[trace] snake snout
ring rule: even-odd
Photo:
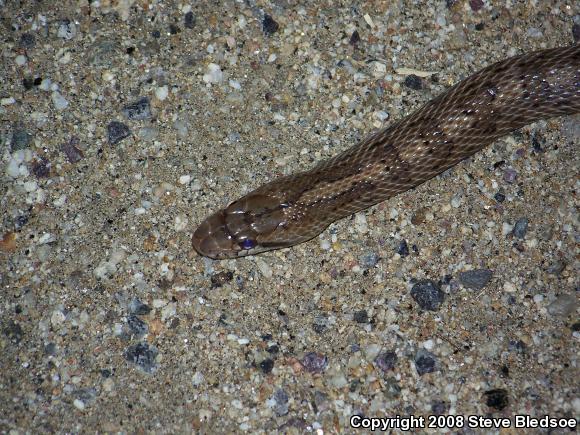
[[[237,252],[225,222],[225,215],[223,210],[206,218],[193,234],[192,241],[193,248],[200,254],[204,256],[216,259],[223,258],[235,257]]]

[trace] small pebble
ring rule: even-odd
[[[354,46],[358,44],[359,43],[361,39],[358,31],[356,29],[351,35],[350,39],[349,40],[349,44]]]
[[[528,219],[526,218],[521,218],[516,221],[516,222],[513,228],[512,232],[514,236],[515,237],[519,239],[524,239],[527,232],[528,226]]]
[[[193,29],[195,25],[196,21],[193,12],[189,11],[184,16],[184,24],[185,28],[189,29]]]
[[[15,129],[12,136],[11,147],[12,152],[23,149],[28,148],[32,140],[32,135],[25,130],[21,129]]]
[[[500,411],[507,407],[509,403],[509,399],[507,390],[503,389],[492,389],[494,390],[489,390],[485,392],[483,396],[485,400],[486,405],[489,407]]]
[[[214,63],[210,63],[207,67],[207,72],[203,76],[203,81],[207,83],[221,83],[223,80],[223,73],[220,66]]]
[[[320,353],[315,352],[311,352],[306,354],[301,361],[301,363],[305,370],[311,373],[321,373],[327,368],[328,364],[328,358]]]
[[[409,249],[406,239],[405,241],[404,239],[400,241],[396,251],[402,258],[404,258],[408,256],[410,252]]]
[[[506,198],[504,194],[499,192],[495,194],[494,197],[495,200],[500,203],[504,202]]]
[[[125,359],[130,362],[138,366],[142,370],[147,373],[153,373],[157,368],[156,360],[158,353],[157,348],[146,343],[140,343],[128,347],[125,353]]]
[[[26,64],[27,60],[26,56],[22,55],[17,55],[15,59],[15,62],[18,66],[22,66]]]
[[[397,354],[393,351],[388,351],[382,353],[378,355],[374,361],[375,366],[376,366],[384,372],[387,372],[391,370],[396,366],[398,359]]]
[[[64,143],[66,144],[61,145],[61,150],[65,155],[70,163],[75,163],[79,161],[84,158],[84,154],[77,146],[79,141],[78,138],[73,136],[69,143]]]
[[[127,317],[127,323],[131,331],[135,336],[140,337],[148,333],[148,325],[136,315],[132,314]]]
[[[67,100],[57,91],[54,91],[51,96],[52,101],[55,108],[55,109],[60,110],[64,110],[69,104]]]
[[[504,181],[510,184],[513,184],[515,181],[517,177],[517,173],[514,169],[510,168],[504,170],[503,177]]]
[[[367,310],[359,310],[361,311],[356,311],[353,316],[353,320],[358,323],[368,323],[369,321],[368,315],[366,311]]]
[[[567,264],[563,261],[556,261],[548,266],[547,270],[546,268],[547,273],[555,275],[560,275],[563,270],[565,269],[566,265]]]
[[[548,305],[547,310],[552,316],[557,317],[564,319],[566,318],[577,309],[578,304],[577,297],[571,294],[563,294],[558,296],[555,300]]]
[[[35,45],[36,39],[34,35],[35,34],[27,33],[23,33],[21,36],[20,40],[20,44],[23,48],[28,49],[32,49]]]
[[[422,79],[418,76],[414,74],[411,74],[405,78],[404,85],[409,88],[414,90],[418,90],[422,89],[423,85]]]
[[[270,36],[279,30],[279,25],[269,14],[265,14],[262,22],[262,26],[264,33],[268,36]]]
[[[411,295],[413,298],[422,309],[431,311],[435,311],[439,309],[444,300],[445,296],[444,292],[442,292],[437,283],[431,280],[422,280],[413,285],[411,291]]]
[[[69,40],[75,37],[76,33],[76,28],[75,24],[68,19],[63,19],[65,20],[61,20],[58,27],[57,36],[66,40]]]
[[[108,124],[107,128],[108,140],[111,145],[114,145],[118,143],[129,136],[130,136],[131,132],[128,126],[123,123],[117,121],[113,121]]]
[[[129,303],[128,306],[129,312],[135,315],[145,315],[150,313],[151,309],[149,306],[137,298],[133,298]]]
[[[271,372],[274,366],[274,362],[272,359],[268,358],[265,359],[259,363],[259,366],[263,373],[267,374]]]
[[[421,348],[417,353],[414,360],[416,369],[419,375],[421,376],[427,373],[434,372],[436,370],[437,360],[435,356],[430,352]]]
[[[377,264],[379,262],[379,258],[377,254],[373,252],[373,253],[366,254],[364,255],[360,258],[360,262],[363,268],[368,269],[374,268]]]
[[[122,112],[129,120],[142,120],[151,118],[152,114],[151,115],[150,102],[147,97],[143,97],[138,100],[134,102],[123,107]]]
[[[164,85],[166,86],[160,86],[155,89],[155,97],[160,101],[164,101],[168,96],[168,86]]]
[[[490,269],[477,269],[459,273],[458,277],[460,282],[465,287],[470,289],[479,290],[483,289],[485,287],[492,277],[493,273]]]

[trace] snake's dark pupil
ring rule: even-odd
[[[247,250],[254,248],[256,244],[253,240],[247,239],[240,243],[240,245],[242,249]]]

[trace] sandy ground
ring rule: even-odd
[[[493,144],[474,157],[416,189],[335,224],[316,239],[298,247],[238,260],[211,262],[191,250],[192,231],[207,214],[273,177],[303,169],[348,147],[369,132],[402,117],[465,76],[494,61],[531,50],[573,43],[580,35],[580,10],[576,1],[271,1],[186,2],[113,0],[44,2],[0,0],[1,238],[0,245],[0,431],[13,433],[68,432],[349,432],[351,415],[375,417],[454,415],[458,432],[469,433],[467,416],[506,417],[513,427],[516,414],[574,419],[580,415],[578,359],[578,182],[580,124],[578,116],[537,122]]]

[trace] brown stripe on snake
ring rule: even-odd
[[[291,246],[312,239],[333,222],[412,188],[442,172],[513,130],[540,119],[580,112],[580,45],[533,52],[511,58],[482,69],[435,98],[413,114],[368,137],[355,146],[307,171],[279,178],[258,188],[208,217],[195,231],[192,240],[193,246],[200,254],[213,258],[233,258]]]

